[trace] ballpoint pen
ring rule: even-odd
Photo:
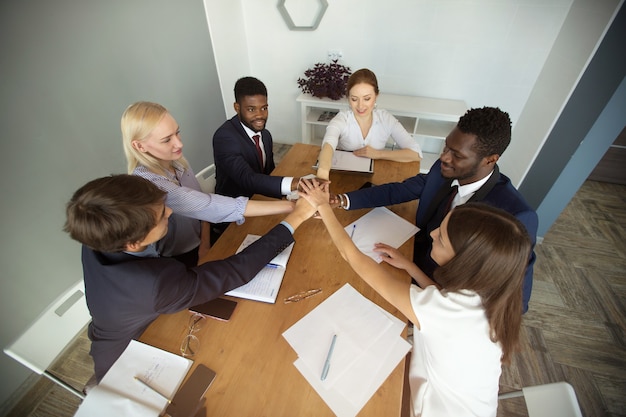
[[[331,343],[325,362],[321,376],[321,380],[324,381],[326,378],[330,367],[330,363],[337,337],[337,334],[334,334]]]
[[[356,225],[357,224],[353,224],[353,225],[350,237],[352,240],[355,232],[356,226]]]
[[[158,390],[140,377],[139,376],[135,376],[134,378],[148,388],[166,400],[167,400],[168,403],[172,403],[171,399],[166,395]]]

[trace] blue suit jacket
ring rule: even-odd
[[[94,360],[96,376],[99,382],[131,340],[140,337],[149,324],[161,314],[174,313],[213,299],[248,282],[273,258],[295,240],[285,225],[279,224],[260,239],[239,253],[223,260],[208,262],[200,266],[188,269],[184,264],[170,257],[144,258],[124,253],[108,253],[98,252],[83,246],[82,257],[87,304],[92,318],[88,331],[92,343],[91,354]]]
[[[282,177],[268,175],[275,169],[273,157],[273,141],[270,132],[265,129],[261,131],[266,159],[265,166],[261,167],[258,158],[256,148],[254,144],[243,128],[237,115],[226,121],[215,133],[213,137],[213,149],[216,168],[216,193],[233,197],[243,196],[250,197],[255,193],[275,198],[282,198],[281,187]]]
[[[350,201],[350,209],[385,206],[396,204],[419,199],[415,223],[420,229],[414,249],[414,262],[430,276],[436,265],[430,257],[432,242],[428,234],[440,224],[429,224],[426,218],[432,201],[437,197],[440,188],[449,181],[442,177],[440,167],[442,161],[437,161],[431,168],[428,174],[419,174],[401,182],[384,184],[365,189],[347,193]],[[511,213],[523,223],[532,241],[533,249],[535,244],[538,224],[538,218],[536,213],[528,204],[522,196],[512,185],[509,178],[499,172],[497,165],[492,177],[469,201],[480,201]],[[534,250],[530,257],[524,280],[523,297],[524,312],[527,311],[532,289],[533,267],[535,260]],[[484,194],[480,191],[489,185],[493,187]]]

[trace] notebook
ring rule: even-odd
[[[74,417],[107,417],[112,416],[127,417],[157,417],[165,408],[169,404],[166,398],[172,398],[192,365],[192,361],[180,356],[137,341],[133,339],[126,349],[105,375],[97,386],[91,389]]]
[[[244,285],[226,293],[226,295],[258,301],[270,303],[275,303],[286,269],[287,263],[293,248],[294,242],[274,258],[264,267],[259,272],[251,281]],[[237,254],[262,236],[248,234],[236,252]]]
[[[353,152],[348,151],[334,150],[331,168],[332,170],[351,171],[355,172],[370,173],[374,173],[374,161],[370,158],[359,157],[354,155]],[[319,161],[316,161],[316,164],[313,166],[314,170],[318,168]]]

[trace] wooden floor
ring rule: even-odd
[[[524,316],[523,349],[515,358],[511,366],[503,369],[500,392],[507,392],[521,387],[566,380],[574,386],[584,416],[626,416],[626,186],[587,180],[545,236],[542,244],[536,247],[537,259],[534,276],[534,283],[529,312]],[[527,416],[525,410],[520,411],[521,399],[500,401],[498,416]]]
[[[530,310],[525,316],[522,334],[523,350],[516,355],[511,366],[504,368],[501,380],[501,392],[513,391],[522,387],[566,380],[574,386],[584,417],[626,416],[626,186],[591,181],[587,180],[536,249],[537,259]],[[43,378],[13,409],[7,417],[68,417],[74,414],[81,400]],[[71,350],[69,356],[60,361],[58,372],[81,389],[92,374],[92,363],[88,354],[89,342],[83,335]],[[527,416],[523,398],[500,400],[498,417]]]

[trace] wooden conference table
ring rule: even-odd
[[[298,356],[281,334],[347,282],[363,295],[403,320],[404,316],[388,303],[360,279],[342,258],[333,244],[321,220],[312,218],[299,227],[294,236],[296,242],[275,304],[232,298],[238,301],[238,305],[229,322],[207,319],[197,335],[201,342],[200,351],[194,359],[196,363],[203,363],[218,374],[206,395],[206,416],[333,416],[333,412],[293,365]],[[368,181],[377,184],[402,180],[419,172],[419,163],[399,163],[375,160],[374,175],[332,171],[330,176],[332,193],[353,191]],[[240,227],[232,223],[200,263],[227,257],[234,253],[247,234],[262,235],[283,219],[284,215],[248,218]],[[400,416],[405,366],[403,359],[361,411],[358,416]],[[187,332],[189,313],[184,311],[176,314],[162,315],[143,333],[141,341],[171,352],[179,353],[181,342]],[[272,174],[296,177],[314,173],[313,166],[321,148],[315,145],[295,144]],[[392,211],[413,223],[417,205],[415,201],[389,207]],[[370,209],[347,211],[336,208],[335,213],[342,224],[346,225],[367,213]],[[284,304],[283,299],[301,291],[321,287],[321,293],[296,303]],[[399,248],[406,256],[412,256],[413,238]],[[409,276],[384,263],[390,274],[400,276],[408,282]],[[267,199],[256,195],[254,199]]]

